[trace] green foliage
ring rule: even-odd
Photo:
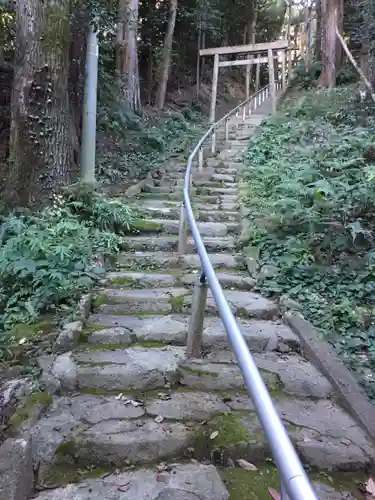
[[[254,222],[249,233],[249,242],[260,245],[261,262],[276,266],[278,271],[274,276],[266,278],[260,286],[263,292],[273,296],[287,293],[302,304],[304,313],[330,340],[350,368],[354,370],[370,395],[375,397],[375,324],[374,320],[375,286],[374,216],[375,212],[375,150],[373,146],[375,123],[373,105],[357,102],[355,88],[349,87],[329,91],[313,91],[304,94],[297,103],[287,102],[281,114],[264,125],[259,136],[252,141],[248,153],[248,167],[244,174],[248,189],[244,201],[254,218],[264,220],[260,226]]]
[[[118,109],[113,113],[113,103],[109,102],[101,108],[99,124],[102,131],[111,142],[111,147],[107,141],[105,150],[101,150],[98,155],[99,169],[99,176],[105,182],[116,182],[145,177],[148,172],[162,166],[171,154],[183,152],[192,141],[201,133],[206,122],[200,113],[190,108],[184,109],[182,113],[169,111],[160,116],[146,112],[141,116],[123,112]]]
[[[10,215],[3,218],[1,229],[0,264],[0,354],[9,355],[8,345],[14,341],[8,333],[15,324],[35,322],[42,313],[50,312],[57,314],[69,311],[81,293],[93,286],[104,270],[100,267],[96,267],[93,256],[98,255],[105,257],[116,253],[119,248],[119,235],[131,230],[135,215],[130,208],[117,199],[107,199],[97,193],[74,187],[55,199],[53,205],[45,208],[35,215]]]
[[[322,67],[320,62],[314,61],[308,68],[306,65],[304,60],[300,60],[296,67],[294,68],[291,80],[291,85],[304,89],[308,89],[315,86],[317,82],[321,72]]]

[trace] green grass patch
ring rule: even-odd
[[[248,186],[242,196],[242,203],[251,215],[244,246],[251,244],[259,247],[261,264],[276,266],[278,272],[271,276],[265,276],[259,284],[260,291],[269,296],[287,295],[301,303],[303,313],[334,346],[348,367],[354,371],[370,396],[375,397],[375,218],[375,151],[373,147],[375,128],[375,105],[368,102],[358,103],[354,86],[330,91],[316,90],[299,94],[299,99],[287,100],[279,114],[262,125],[259,134],[250,141],[246,162],[247,166],[242,172],[242,182]]]

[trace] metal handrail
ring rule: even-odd
[[[262,103],[269,94],[269,86],[266,86],[241,103],[210,127],[200,140],[189,157],[185,176],[183,192],[183,202],[181,209],[179,248],[180,253],[186,253],[187,223],[190,227],[202,268],[200,279],[193,299],[192,310],[189,327],[187,351],[189,357],[199,356],[201,345],[205,304],[207,296],[206,280],[214,298],[228,337],[234,351],[246,385],[261,424],[268,439],[273,457],[280,474],[280,492],[282,500],[289,498],[293,500],[318,500],[314,491],[284,426],[273,404],[269,393],[240,330],[211,263],[194,216],[190,198],[190,191],[192,183],[192,165],[195,157],[199,151],[198,164],[200,171],[203,165],[203,156],[202,145],[209,136],[213,135],[212,150],[215,151],[215,131],[221,124],[225,123],[225,136],[228,140],[228,119],[243,108],[243,119],[245,119],[247,105],[250,114],[252,106],[254,110],[257,103]],[[281,88],[281,84],[277,83],[276,89]]]

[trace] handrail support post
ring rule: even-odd
[[[188,327],[187,348],[186,352],[187,358],[201,358],[202,354],[202,343],[204,319],[208,288],[207,282],[203,271],[198,281],[195,285],[193,295],[190,318]]]
[[[199,172],[201,172],[203,168],[204,159],[203,156],[203,150],[204,149],[200,148],[198,154],[198,168]]]
[[[214,155],[216,151],[216,133],[215,128],[212,132],[212,136],[211,151]]]
[[[184,203],[182,203],[180,209],[179,231],[178,249],[178,253],[183,256],[186,252],[188,227]]]

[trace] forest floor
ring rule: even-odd
[[[119,256],[117,268],[103,278],[103,287],[93,300],[93,309],[79,343],[73,352],[40,358],[39,363],[60,385],[66,395],[49,398],[40,419],[29,428],[34,466],[39,487],[48,489],[37,494],[38,500],[51,500],[72,497],[78,500],[86,498],[152,499],[227,500],[269,498],[268,488],[279,488],[277,473],[265,438],[231,350],[213,298],[209,293],[203,334],[204,358],[199,360],[185,360],[185,348],[192,288],[199,271],[199,259],[190,240],[188,253],[182,257],[177,254],[179,205],[181,200],[185,164],[175,163],[152,192],[138,196],[139,207],[149,216],[138,226],[139,234],[126,238],[126,249]],[[201,233],[222,286],[279,412],[322,499],[360,498],[358,486],[366,480],[365,471],[374,462],[375,452],[364,432],[337,402],[331,384],[311,363],[302,358],[299,338],[281,321],[277,304],[254,291],[256,279],[249,277],[244,258],[238,251],[237,237],[240,228],[237,179],[248,140],[269,110],[267,103],[244,123],[233,123],[229,145],[223,141],[223,134],[218,134],[219,152],[215,157],[207,158],[203,174],[194,174],[193,199]],[[25,428],[29,408],[23,406],[11,421],[15,433]]]

